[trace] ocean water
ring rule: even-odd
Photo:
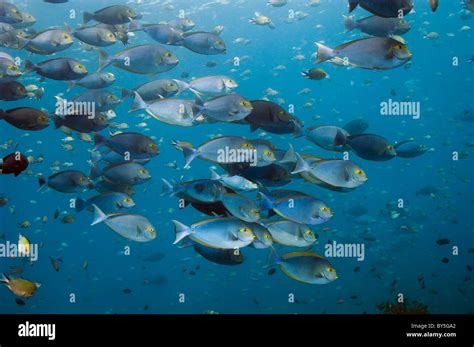
[[[369,124],[368,132],[381,135],[393,143],[413,138],[431,149],[417,158],[395,158],[389,161],[367,161],[350,152],[350,158],[363,168],[369,178],[365,184],[350,192],[334,192],[296,178],[283,188],[305,192],[326,202],[334,213],[333,218],[324,224],[311,226],[320,238],[311,251],[324,256],[326,242],[364,245],[365,257],[362,262],[352,257],[327,258],[338,272],[337,281],[322,285],[311,285],[295,281],[278,269],[272,276],[266,266],[270,249],[242,248],[246,260],[239,266],[218,265],[204,259],[191,248],[180,248],[174,245],[174,219],[189,225],[209,217],[189,206],[180,210],[177,198],[161,196],[162,178],[186,181],[210,177],[210,163],[196,158],[190,169],[184,169],[183,155],[170,144],[172,140],[189,141],[195,146],[219,135],[266,139],[285,151],[291,143],[297,152],[329,158],[342,158],[342,153],[324,150],[303,137],[273,134],[259,129],[252,133],[248,125],[215,123],[186,127],[168,125],[151,118],[139,118],[140,112],[128,113],[132,100],[124,100],[115,110],[117,117],[113,122],[129,124],[127,129],[155,137],[161,152],[146,165],[153,179],[136,188],[134,213],[146,216],[157,229],[157,239],[146,243],[133,242],[118,235],[103,224],[90,226],[94,215],[87,211],[77,213],[69,207],[71,198],[94,196],[94,191],[77,194],[65,194],[52,190],[38,192],[38,175],[51,176],[53,163],[73,163],[70,168],[89,173],[90,150],[95,145],[79,140],[73,133],[72,150],[63,149],[66,135],[52,124],[42,131],[24,131],[0,120],[0,145],[12,139],[13,145],[1,147],[2,156],[18,150],[27,155],[44,157],[43,163],[33,163],[20,176],[4,175],[0,176],[0,194],[8,199],[8,204],[0,208],[2,242],[16,242],[20,233],[39,246],[39,260],[31,262],[23,258],[0,258],[0,271],[8,274],[13,267],[23,266],[23,273],[8,275],[42,283],[34,296],[19,304],[16,296],[4,286],[0,287],[0,313],[202,313],[212,311],[220,313],[380,313],[376,306],[387,301],[395,305],[401,293],[405,299],[425,304],[429,313],[473,313],[472,269],[474,265],[473,210],[473,120],[461,117],[466,110],[474,111],[472,29],[474,18],[467,15],[459,1],[442,1],[436,12],[432,12],[427,1],[415,0],[415,12],[406,16],[412,29],[402,36],[414,56],[406,66],[382,71],[336,66],[330,63],[314,64],[315,42],[323,42],[330,48],[366,35],[357,30],[345,34],[343,15],[348,15],[347,0],[321,0],[319,5],[311,7],[306,0],[291,0],[283,7],[268,6],[264,0],[220,1],[194,0],[148,1],[130,1],[126,4],[143,14],[142,22],[153,23],[174,19],[182,11],[197,24],[194,31],[210,31],[217,25],[225,26],[221,36],[227,47],[226,55],[199,55],[182,47],[166,46],[181,60],[175,69],[154,76],[138,75],[110,66],[106,70],[114,73],[118,80],[108,89],[119,97],[122,88],[131,88],[156,78],[172,78],[189,81],[194,77],[226,74],[238,82],[237,92],[250,101],[265,98],[268,87],[279,92],[267,98],[288,110],[293,104],[295,114],[307,127],[319,125],[341,126],[354,119],[363,117]],[[72,0],[64,4],[49,4],[33,0],[11,1],[21,10],[31,13],[37,20],[33,27],[38,31],[66,23],[73,28],[82,24],[82,11],[93,11],[121,2],[116,0]],[[65,82],[49,80],[39,81],[35,72],[21,77],[18,81],[43,87],[45,92],[41,100],[0,101],[0,110],[27,106],[55,111],[55,95],[64,94],[68,99],[86,90],[78,87],[69,92]],[[389,100],[419,102],[421,117],[380,115],[380,103]],[[81,61],[91,71],[97,70],[98,52],[84,50],[76,38],[74,44],[53,57],[72,57]],[[331,78],[318,81],[303,78],[300,71],[322,67]],[[248,23],[257,11],[271,18],[275,29]],[[146,33],[138,32],[130,39],[130,46],[154,42]],[[0,49],[23,61],[30,55],[24,50]],[[359,205],[368,210],[363,218],[355,218],[348,210]],[[438,190],[431,196],[416,193],[427,185]],[[103,49],[112,54],[124,48],[119,42]],[[358,19],[369,16],[369,12],[359,8],[352,13]],[[66,214],[76,215],[74,223],[64,224],[60,219]],[[298,249],[274,245],[279,255]],[[305,19],[290,19],[297,10],[309,14]],[[51,58],[33,54],[28,58],[35,63]],[[61,258],[57,273],[51,265],[50,258]],[[403,210],[394,205],[400,198],[405,202]],[[55,220],[53,215],[58,207],[64,214]],[[18,226],[25,220],[32,222],[28,229]],[[449,245],[438,245],[438,239],[449,239]],[[239,67],[229,62],[235,57],[240,57]],[[105,136],[119,129],[106,129],[100,132]],[[237,38],[249,39],[248,45],[236,42]],[[216,61],[216,67],[204,66],[209,61]],[[453,152],[459,153],[459,160],[453,160]],[[176,160],[176,169],[166,165]],[[36,220],[48,215],[48,222]],[[282,71],[275,70],[280,65],[287,67]],[[306,94],[299,92],[306,88],[311,90]]]

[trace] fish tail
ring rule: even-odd
[[[280,161],[280,163],[294,163],[297,159],[296,154],[292,145],[290,143],[288,149],[285,153],[283,157]]]
[[[102,175],[102,170],[93,163],[91,163],[91,168],[89,177],[93,180],[94,179]]]
[[[342,146],[346,144],[347,143],[347,139],[345,135],[339,130],[338,130],[335,137],[334,142],[334,146]]]
[[[129,112],[134,112],[140,110],[146,109],[148,107],[147,103],[143,100],[139,93],[138,94],[135,90],[134,95],[134,100]]]
[[[106,143],[107,139],[103,136],[97,133],[95,133],[94,136],[94,140],[95,146],[93,150],[94,151],[98,149],[98,148]]]
[[[344,17],[345,33],[348,33],[355,29],[358,26],[356,20],[355,22],[352,16],[342,16]]]
[[[94,14],[93,14],[89,12],[84,12],[83,15],[83,23],[86,24],[94,18]]]
[[[31,41],[32,40],[21,37],[17,36],[18,44],[18,48],[16,48],[20,50],[26,47]]]
[[[272,210],[274,206],[273,202],[270,196],[268,191],[263,191],[265,192],[259,191],[258,194],[261,198],[261,209],[262,211],[267,210]]]
[[[334,50],[322,44],[318,43],[316,43],[317,49],[317,59],[315,63],[318,64],[325,61],[329,60],[335,57],[335,55]]]
[[[162,177],[163,185],[161,196],[162,195],[172,196],[176,194],[176,188],[175,184],[171,183],[167,180],[163,178]]]
[[[47,183],[45,178],[43,177],[45,176],[39,176],[38,179],[39,187],[38,191],[39,191],[43,190],[46,186],[46,182]]]
[[[266,267],[271,267],[273,266],[282,264],[283,260],[282,259],[278,254],[273,246],[271,248],[270,254],[269,254]]]
[[[10,280],[6,273],[2,273],[2,277],[3,276],[1,280],[0,278],[0,283],[3,283],[8,284]]]
[[[221,176],[215,172],[212,168],[210,168],[211,174],[211,179],[214,180],[220,180],[221,178]]]
[[[301,73],[301,77],[302,76],[306,78],[309,78],[309,72],[307,71],[302,71]]]
[[[74,81],[67,81],[67,87],[68,85],[67,91],[69,91],[73,89],[76,85],[76,82]]]
[[[26,74],[36,70],[37,69],[36,65],[31,62],[32,61],[28,60],[29,59],[25,60],[25,69],[24,74]]]
[[[141,23],[137,21],[131,21],[129,27],[129,32],[132,32],[139,31],[143,30],[143,27]]]
[[[297,122],[293,121],[295,126],[295,129],[293,135],[294,138],[298,138],[303,136],[305,135],[305,131],[304,126],[303,126]]]
[[[176,220],[172,220],[173,224],[174,224],[175,228],[176,237],[174,242],[172,243],[175,244],[179,242],[183,239],[192,234],[192,229],[188,226],[187,226],[180,222]]]
[[[349,13],[350,13],[359,5],[360,1],[361,0],[349,0]]]
[[[111,64],[113,61],[113,57],[110,56],[107,52],[102,49],[98,49],[99,55],[99,67],[98,71],[101,71]]]
[[[174,79],[173,79],[178,85],[179,89],[176,95],[179,95],[184,92],[191,88],[190,84],[183,81],[178,80]]]
[[[56,115],[53,116],[54,124],[56,129],[60,128],[63,124],[64,123],[64,119]]]
[[[83,199],[79,197],[78,196],[75,200],[75,210],[76,212],[80,212],[85,209],[88,205],[88,203]]]
[[[295,169],[290,173],[295,174],[303,172],[306,172],[310,170],[310,167],[308,163],[297,153],[296,154],[297,159]]]
[[[199,156],[199,151],[196,149],[184,146],[185,147],[182,147],[183,152],[185,161],[185,165],[184,168],[187,168],[195,158]]]
[[[94,204],[91,205],[94,207],[94,218],[92,224],[91,222],[91,226],[95,225],[104,221],[108,218],[108,216]]]

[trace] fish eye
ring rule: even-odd
[[[146,230],[145,231],[149,233],[155,233],[155,229],[152,227],[148,227],[144,229]]]
[[[355,174],[359,175],[363,174],[363,171],[360,169],[355,169],[354,172]]]
[[[10,65],[6,68],[11,71],[19,69],[16,67],[18,66],[13,65]]]
[[[305,234],[311,236],[315,235],[314,234],[311,230],[307,230],[306,232],[305,230]]]
[[[149,172],[145,169],[142,169],[138,171],[143,174],[147,174]]]
[[[68,39],[69,37],[69,35],[65,34],[63,36],[64,39]]]
[[[165,54],[166,57],[170,57],[173,55],[169,52],[168,52],[166,53]]]
[[[328,211],[331,210],[327,207],[321,207],[320,210],[323,211]]]
[[[265,234],[264,237],[266,239],[271,239],[271,236],[269,234]]]
[[[244,233],[250,233],[252,230],[250,228],[244,227],[240,229],[239,228],[239,232]]]

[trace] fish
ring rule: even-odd
[[[0,163],[0,174],[4,175],[5,174],[14,174],[15,178],[28,168],[29,164],[28,158],[23,154],[19,152],[14,152],[4,157]]]
[[[15,101],[23,99],[27,97],[27,93],[26,89],[24,85],[16,81],[10,81],[6,82],[0,83],[0,100],[7,101]]]
[[[249,23],[261,26],[267,26],[272,29],[276,28],[275,27],[274,23],[272,21],[269,17],[263,15],[259,12],[255,12],[254,15],[254,17],[249,19]]]
[[[154,40],[162,44],[170,45],[175,46],[181,46],[183,43],[183,31],[177,29],[170,25],[166,23],[156,24],[142,24],[138,22],[134,21],[130,24],[130,32],[143,31]]]
[[[417,140],[412,139],[404,141],[398,142],[394,145],[394,149],[396,152],[398,157],[407,158],[412,158],[420,156],[429,151],[429,149],[425,144],[421,144],[416,141]]]
[[[365,119],[361,118],[357,118],[347,123],[342,127],[348,134],[353,135],[361,134],[365,132],[368,129],[369,125],[367,121]]]
[[[0,5],[0,22],[11,24],[19,23],[23,21],[23,19],[21,11],[15,5],[8,2],[1,2]]]
[[[125,49],[111,56],[103,50],[99,48],[99,71],[101,71],[110,65],[114,66],[132,73],[152,76],[161,73],[169,71],[177,66],[179,62],[179,60],[174,53],[158,45],[145,44]]]
[[[35,64],[28,60],[25,61],[25,68],[26,66],[25,74],[33,71],[43,77],[50,79],[64,81],[74,80],[79,79],[85,77],[88,73],[87,69],[83,64],[76,60],[71,58],[54,58]]]
[[[253,243],[250,246],[256,249],[263,249],[268,248],[273,246],[273,239],[269,231],[264,227],[260,228],[253,228],[253,231],[255,235],[255,239]],[[258,225],[262,226],[262,224],[258,222],[257,226]]]
[[[307,225],[295,223],[287,220],[275,220],[277,221],[264,222],[263,224],[271,234],[273,241],[281,245],[291,247],[296,247],[307,248],[313,246],[316,242],[318,237]]]
[[[4,120],[15,127],[22,130],[35,131],[43,130],[49,126],[49,114],[47,111],[26,107],[13,108],[15,109],[4,110],[0,109],[0,120]]]
[[[95,205],[93,205],[94,209],[94,219],[91,225],[92,226],[103,222],[112,230],[124,238],[138,242],[149,242],[156,239],[156,230],[147,218],[141,215],[117,213],[118,214],[105,214]]]
[[[230,151],[236,154],[240,154],[239,158],[228,158],[234,162],[244,161],[249,159],[246,155],[246,150],[252,150],[253,146],[249,141],[244,138],[236,136],[220,136],[212,139],[202,144],[196,149],[185,143],[174,141],[173,144],[176,148],[182,150],[185,160],[185,168],[189,166],[193,160],[199,157],[201,159],[217,163],[222,162],[226,162],[226,158],[223,157],[222,149],[227,148],[229,154]]]
[[[173,245],[188,237],[193,241],[207,247],[222,249],[239,249],[250,245],[256,237],[252,228],[264,228],[257,224],[245,222],[234,218],[214,218],[201,221],[190,226],[185,225],[176,220],[172,220],[175,227],[176,238]]]
[[[301,75],[306,78],[313,80],[322,80],[326,78],[329,78],[329,75],[322,69],[318,68],[314,68],[309,70],[303,71],[302,70]]]
[[[200,54],[207,55],[226,54],[226,44],[219,36],[212,33],[206,32],[186,32],[182,34],[182,45],[186,48],[194,52]]]
[[[72,89],[77,86],[89,89],[100,89],[105,88],[113,84],[116,80],[115,74],[108,72],[95,72],[84,77],[78,80],[68,81],[68,91]]]
[[[208,76],[195,79],[188,83],[183,83],[181,88],[180,93],[189,90],[198,95],[199,96],[217,96],[231,93],[238,87],[238,83],[233,79],[227,76],[223,75],[215,75],[213,76]]]
[[[200,122],[199,118],[202,112],[200,108],[194,99],[182,99],[172,98],[162,99],[148,103],[142,99],[139,93],[134,92],[135,96],[134,101],[129,111],[130,112],[134,112],[140,110],[144,110],[152,117],[166,124],[182,126],[193,126]]]
[[[61,258],[55,259],[51,257],[49,257],[50,261],[51,264],[55,272],[59,272],[60,266],[59,268],[60,263],[60,259]]]
[[[73,31],[70,28],[69,30],[75,38],[86,44],[96,47],[108,47],[114,45],[118,40],[114,33],[110,30],[106,28],[100,27],[82,27]]]
[[[349,12],[351,12],[358,6],[359,6],[372,13],[378,16],[383,17],[397,17],[404,16],[411,12],[413,8],[413,0],[349,0]]]
[[[170,20],[165,23],[176,29],[185,32],[187,32],[193,29],[196,25],[196,23],[192,20],[188,18],[177,18]]]
[[[92,212],[94,210],[93,205],[98,206],[103,212],[108,213],[116,212],[122,209],[127,208],[131,208],[135,206],[134,200],[129,196],[121,192],[116,192],[112,191],[110,192],[102,193],[94,196],[84,201],[81,197],[76,197],[75,202],[75,207],[76,213],[86,209]]]
[[[366,173],[356,164],[350,160],[332,159],[315,159],[311,157],[304,158],[297,154],[298,160],[292,174],[299,173],[305,180],[331,190],[346,191],[354,189],[366,183],[368,179]]]
[[[302,251],[286,253],[280,257],[273,248],[269,258],[270,265],[278,265],[281,271],[287,276],[294,280],[304,283],[321,285],[330,283],[338,279],[336,271],[332,265],[323,257],[315,253]]]
[[[255,201],[242,195],[227,193],[223,195],[221,199],[224,206],[230,213],[230,214],[239,219],[248,222],[257,222],[261,219],[259,206]]]
[[[314,197],[298,191],[284,190],[270,192],[265,189],[260,189],[259,194],[261,201],[261,210],[272,210],[281,217],[296,223],[312,225],[317,225],[327,222],[333,215],[330,208],[322,201]]]
[[[88,133],[100,131],[108,127],[109,126],[107,118],[105,115],[99,114],[96,116],[92,117],[86,114],[67,114],[64,118],[57,115],[53,115],[54,123],[56,129],[62,127],[66,127],[72,130],[77,131],[81,133]]]
[[[347,137],[351,135],[344,129],[336,126],[313,126],[305,129],[305,134],[307,139],[316,145],[324,149],[331,151],[335,151],[339,152],[346,151],[348,147],[344,147],[347,141]]]
[[[89,21],[94,20],[105,24],[114,25],[129,23],[132,20],[137,18],[138,14],[134,10],[129,7],[125,5],[113,5],[101,9],[94,12],[95,13],[85,12],[83,14],[83,18],[84,24],[87,24]]]
[[[142,100],[147,102],[156,101],[163,99],[172,97],[180,93],[180,86],[176,80],[170,79],[160,79],[147,82],[137,87],[135,87],[132,91],[125,89],[122,90],[122,98],[125,99],[135,94],[134,92],[138,93]]]
[[[355,29],[357,29],[364,33],[374,36],[381,37],[388,37],[394,35],[402,35],[407,33],[411,28],[410,23],[403,18],[396,17],[394,18],[385,18],[374,15],[355,21],[352,16],[344,17],[344,23],[346,32],[350,32]]]
[[[245,261],[242,251],[238,249],[224,249],[212,248],[204,246],[196,242],[193,242],[193,247],[196,252],[206,259],[214,263],[222,265],[233,266],[242,264]]]
[[[219,181],[207,179],[202,179],[177,183],[173,181],[170,182],[162,178],[163,186],[162,195],[167,196],[175,196],[181,199],[183,199],[189,202],[202,203],[212,203],[221,201],[224,195],[227,191],[223,185]]]
[[[138,163],[134,162],[122,162],[124,163],[111,164],[106,167],[102,169],[97,166],[93,166],[92,168],[90,177],[94,179],[99,176],[103,176],[107,181],[120,186],[131,186],[135,185],[142,184],[151,179],[151,176],[148,170],[142,165]]]
[[[252,104],[240,95],[236,94],[225,94],[227,95],[218,96],[207,101],[199,105],[201,108],[199,114],[204,114],[208,118],[223,122],[232,122],[241,120],[248,116],[253,109]]]
[[[361,134],[357,135],[351,135],[346,138],[346,142],[343,144],[346,144],[360,157],[367,160],[378,161],[386,161],[394,158],[397,154],[397,153],[393,145],[392,145],[384,138],[378,135],[372,134]]]
[[[46,179],[42,176],[39,177],[38,180],[40,186],[40,190],[45,188],[46,186],[50,188],[59,192],[66,193],[75,193],[80,192],[91,189],[94,187],[92,180],[80,171],[76,170],[66,170],[54,174],[50,176]]]
[[[19,41],[23,48],[34,54],[49,55],[63,51],[69,48],[74,42],[73,38],[67,31],[59,29],[49,29],[39,32],[28,38],[19,38]]]
[[[255,183],[241,176],[237,175],[220,175],[216,173],[212,168],[211,170],[212,175],[211,179],[220,181],[224,185],[232,189],[240,191],[252,191],[258,189],[258,185]]]
[[[244,120],[251,125],[250,126],[251,132],[260,129],[276,134],[292,134],[298,137],[303,131],[302,123],[299,119],[285,111],[282,107],[270,101],[264,100],[251,100],[252,111]]]
[[[129,159],[149,159],[159,154],[159,150],[158,146],[153,139],[140,133],[130,132],[125,132],[114,135],[109,138],[106,138],[99,134],[94,134],[95,150],[102,146],[104,146],[121,155],[125,158],[130,157]]]
[[[2,280],[0,278],[0,282],[5,284],[8,289],[17,296],[25,298],[29,298],[35,295],[37,289],[41,287],[41,283],[33,282],[20,278],[9,277],[4,272]]]
[[[332,49],[320,43],[316,43],[317,49],[317,57],[316,64],[328,61],[342,61],[342,65],[371,70],[387,70],[399,67],[411,60],[412,54],[405,44],[393,38],[383,37],[371,37],[369,38],[364,38],[351,41],[338,46]]]

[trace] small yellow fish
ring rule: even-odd
[[[28,257],[31,253],[31,247],[30,242],[27,238],[20,234],[19,235],[19,239],[18,243],[19,247],[19,252],[23,255]]]
[[[42,285],[41,284],[23,279],[19,278],[12,278],[14,277],[9,278],[6,274],[3,274],[3,279],[0,280],[1,283],[5,283],[7,288],[16,295],[20,297],[28,298],[33,296],[38,288]]]

